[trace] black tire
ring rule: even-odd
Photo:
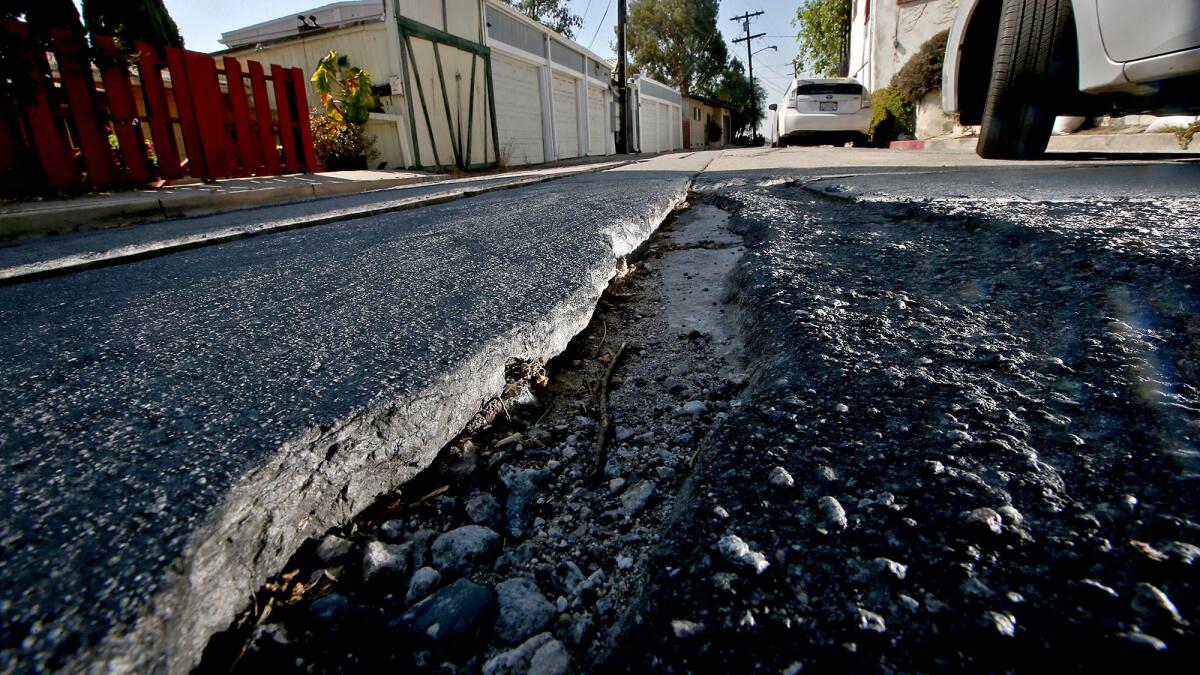
[[[982,118],[982,127],[976,150],[981,157],[995,159],[1033,159],[1044,154],[1052,131],[1060,97],[1066,87],[1077,86],[1069,79],[1075,57],[1070,0],[1003,0],[992,73]]]

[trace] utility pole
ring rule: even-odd
[[[616,145],[617,153],[624,154],[629,151],[629,102],[627,82],[626,29],[626,0],[618,0],[617,33],[617,52],[618,56],[617,71],[617,84],[619,103],[620,122]]]
[[[758,135],[757,100],[754,82],[751,41],[765,36],[765,33],[750,35],[750,19],[762,15],[764,11],[751,12],[731,19],[731,21],[744,21],[745,37],[734,39],[733,43],[746,42],[750,90],[752,132],[751,145],[756,142]]]

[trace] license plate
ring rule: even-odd
[[[819,107],[819,111],[824,112],[836,112],[838,109],[838,102],[820,102]]]

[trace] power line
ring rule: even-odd
[[[588,48],[590,51],[595,40],[597,37],[600,30],[604,25],[607,15],[612,6],[612,0],[610,0],[607,6],[600,22],[597,28],[594,32],[593,37],[589,43]]]

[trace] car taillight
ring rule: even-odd
[[[864,109],[872,107],[871,106],[870,96],[866,94],[859,95],[861,102],[860,107]]]
[[[789,100],[788,105],[787,103],[787,108],[792,109],[797,109],[797,96],[793,95]]]

